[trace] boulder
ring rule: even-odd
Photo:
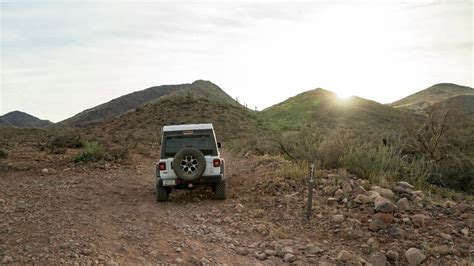
[[[369,259],[369,263],[373,265],[374,266],[387,266],[388,264],[387,258],[383,253],[379,252],[376,252],[372,254]]]
[[[315,245],[310,245],[306,246],[306,248],[305,253],[308,254],[314,255],[323,253],[324,251],[325,250],[319,247],[321,246]]]
[[[388,228],[390,224],[391,224],[393,220],[393,216],[391,214],[385,213],[377,213],[372,216],[371,224],[370,222],[369,226],[369,230],[375,232],[376,232],[380,230]]]
[[[357,195],[354,199],[354,203],[355,201],[356,203],[365,205],[366,204],[371,203],[375,200],[374,199],[368,196],[363,194],[361,194]]]
[[[284,262],[289,263],[294,263],[292,262],[296,261],[296,256],[290,253],[288,253],[284,255],[283,260]]]
[[[239,247],[241,248],[237,248],[236,251],[237,254],[243,256],[247,256],[249,252],[247,248],[243,247]]]
[[[426,257],[419,249],[415,248],[409,248],[405,253],[405,258],[407,259],[408,265],[412,266],[419,265],[426,259]]]
[[[409,183],[405,181],[398,181],[396,185],[404,188],[413,190],[415,187]]]
[[[424,195],[422,191],[414,191],[410,193],[412,194],[412,196],[422,199],[424,198]]]
[[[395,194],[394,193],[391,189],[383,188],[376,186],[374,186],[370,188],[372,189],[372,190],[377,192],[378,193],[383,197],[393,199],[395,198]]]
[[[335,193],[335,191],[339,188],[336,186],[326,186],[323,188],[323,192],[327,194],[331,194],[331,195]]]
[[[393,191],[398,194],[404,195],[408,195],[411,196],[412,194],[412,190],[410,189],[408,189],[397,185],[393,187],[392,190]]]
[[[397,206],[400,211],[406,211],[410,210],[410,204],[407,198],[402,198],[397,201]]]
[[[364,265],[367,263],[363,258],[359,256],[349,252],[345,250],[341,250],[338,255],[336,259],[336,261],[346,263],[348,263],[352,265]]]
[[[392,260],[393,261],[398,261],[399,255],[399,253],[395,250],[388,250],[386,254],[387,254],[388,259]]]
[[[437,245],[439,246],[435,246],[432,250],[433,255],[438,256],[442,256],[447,255],[452,253],[452,249],[450,248],[446,245]]]
[[[266,255],[269,256],[276,256],[277,254],[277,252],[275,250],[271,249],[266,249],[265,252]]]
[[[256,251],[254,255],[256,259],[257,258],[258,260],[262,260],[262,261],[266,259],[267,255],[266,257],[266,253],[262,252]]]
[[[344,193],[341,189],[337,189],[334,193],[334,199],[335,197],[337,201],[338,199],[338,201],[343,199],[344,197]]]
[[[360,186],[356,186],[352,192],[355,194],[361,194],[365,192],[367,191],[363,188],[365,187]]]
[[[332,221],[336,223],[340,223],[344,221],[344,215],[338,214],[337,215],[333,215],[332,217]]]
[[[392,236],[399,237],[403,237],[405,233],[404,230],[396,226],[392,227],[391,227],[388,229],[388,233]]]
[[[471,210],[471,205],[470,205],[466,203],[462,202],[460,203],[455,206],[454,205],[454,209],[458,210],[458,211],[463,213],[468,212]]]
[[[393,213],[397,208],[397,206],[389,199],[382,196],[378,197],[377,197],[374,202],[375,206],[375,211],[379,212],[388,213]]]
[[[371,198],[373,202],[374,200],[375,202],[375,199],[381,196],[378,192],[372,190],[368,191],[362,194],[365,195]]]
[[[294,252],[293,253],[293,248],[289,246],[286,246],[284,247],[279,250],[278,249],[277,256],[278,256],[283,258],[286,254],[290,253],[293,254]]]
[[[327,197],[326,203],[331,206],[335,205],[337,201],[337,199],[333,197],[329,197],[328,199]]]
[[[429,216],[421,214],[415,214],[417,215],[412,215],[411,218],[412,223],[417,227],[423,227],[430,224],[431,223],[431,219]]]
[[[341,186],[342,191],[347,194],[348,192],[349,194],[352,190],[352,186],[348,183],[347,182],[345,183]]]
[[[452,241],[452,236],[449,234],[447,234],[440,232],[440,236],[444,239],[450,241]]]

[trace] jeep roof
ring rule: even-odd
[[[193,130],[212,129],[213,129],[213,125],[211,124],[188,124],[184,125],[168,125],[163,127],[163,132],[178,131]]]

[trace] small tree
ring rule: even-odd
[[[409,158],[416,159],[420,157],[432,166],[431,175],[428,181],[433,184],[457,189],[472,190],[474,183],[471,179],[474,165],[474,161],[468,154],[464,147],[471,145],[472,133],[465,125],[468,121],[459,113],[452,109],[448,109],[440,105],[435,105],[426,109],[424,119],[417,119],[412,116],[406,116],[402,119],[404,127],[406,131],[406,138],[403,144],[404,153],[410,155]],[[469,137],[462,136],[470,133]]]
[[[448,109],[437,107],[439,106],[432,106],[426,110],[426,115],[425,119],[420,125],[413,116],[404,116],[402,120],[405,128],[408,134],[409,140],[404,145],[407,151],[419,154],[431,161],[437,162],[449,156],[443,148],[447,145],[445,136],[448,128],[448,120],[450,117],[450,113]]]

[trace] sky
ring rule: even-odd
[[[190,83],[199,79],[209,80],[249,107],[261,110],[304,91],[319,88],[330,90],[342,95],[354,95],[384,103],[392,102],[435,84],[447,82],[474,87],[473,1],[390,1],[357,1],[269,2],[217,2],[181,1],[166,2],[54,1],[18,1],[0,2],[0,115],[15,110],[21,110],[41,118],[57,122],[90,108],[125,94],[157,85]]]

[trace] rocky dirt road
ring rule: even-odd
[[[253,156],[238,159],[230,153],[225,153],[229,183],[229,198],[224,201],[213,200],[211,191],[202,189],[172,193],[169,202],[159,203],[155,201],[153,172],[154,168],[153,156],[136,158],[133,165],[127,166],[103,163],[91,166],[72,165],[59,169],[49,168],[27,171],[0,172],[0,263],[38,263],[42,264],[61,263],[80,263],[113,265],[125,263],[154,264],[158,263],[189,264],[258,264],[271,265],[289,263],[330,265],[337,262],[343,263],[384,265],[388,262],[395,266],[418,262],[447,264],[468,263],[473,254],[472,221],[472,202],[432,204],[409,190],[405,198],[399,190],[392,194],[382,190],[377,193],[385,198],[393,197],[378,207],[365,183],[361,180],[328,172],[324,173],[316,191],[313,218],[309,223],[303,221],[304,197],[306,192],[291,181],[274,176],[274,171],[281,161]],[[402,198],[406,199],[396,204]]]

